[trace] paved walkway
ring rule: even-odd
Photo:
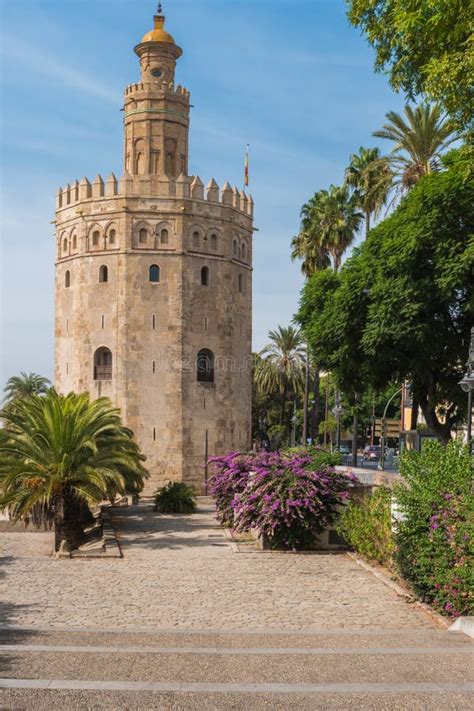
[[[5,659],[0,683],[4,688],[0,708],[249,709],[363,708],[388,709],[468,708],[466,681],[472,652],[467,637],[437,629],[426,616],[344,555],[302,555],[252,552],[234,553],[213,518],[210,505],[203,499],[197,516],[160,516],[148,504],[116,510],[114,516],[125,558],[100,560],[54,560],[49,555],[53,537],[43,533],[0,533],[2,548],[2,623],[11,626],[0,634]]]

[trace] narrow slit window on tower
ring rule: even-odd
[[[66,254],[68,250],[68,241],[66,237],[65,237],[63,241],[63,254]]]
[[[169,234],[167,229],[162,229],[164,230],[161,230],[160,238],[161,244],[168,244],[169,240]]]
[[[105,323],[105,317],[103,314],[101,317],[101,328],[104,329]]]
[[[146,244],[147,240],[147,231],[145,228],[141,228],[139,231],[139,243],[142,244]]]
[[[205,383],[214,383],[214,353],[208,349],[201,349],[197,355],[197,381]]]
[[[157,428],[153,427],[152,435],[153,439],[154,442],[156,439],[156,429]]]
[[[233,244],[233,252],[234,256],[238,256],[238,245],[237,240],[234,239]]]
[[[155,330],[156,328],[156,316],[154,313],[152,316],[152,330]]]
[[[216,234],[212,234],[211,237],[211,247],[213,250],[217,250],[218,243],[218,239]]]
[[[71,281],[70,271],[68,270],[66,270],[65,275],[65,287],[68,288],[70,287]]]
[[[238,289],[240,293],[243,293],[243,276],[244,275],[240,274],[238,276]]]
[[[105,265],[101,265],[99,271],[99,282],[102,283],[108,282],[108,267]]]
[[[206,316],[204,319],[204,329],[206,333],[208,330],[208,319]]]
[[[152,362],[152,372],[155,373],[156,371],[156,363],[154,359]]]
[[[208,286],[209,284],[209,269],[206,265],[201,268],[201,285],[204,286]]]
[[[97,246],[99,243],[100,236],[100,232],[96,230],[96,231],[93,232],[92,237],[92,242],[93,246]]]
[[[95,351],[94,358],[94,380],[112,380],[112,352],[106,347],[100,347]]]
[[[158,283],[160,280],[160,269],[158,265],[151,265],[149,269],[149,281],[152,283]]]
[[[78,235],[74,234],[72,240],[72,246],[73,250],[76,250],[77,248],[77,236]]]
[[[243,260],[247,259],[246,258],[246,245],[243,241],[241,248],[241,255]]]

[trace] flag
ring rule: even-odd
[[[246,188],[249,184],[249,144],[247,144],[245,156],[244,178],[244,185]]]

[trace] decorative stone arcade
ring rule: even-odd
[[[94,397],[107,396],[120,408],[125,424],[133,430],[143,450],[151,476],[145,491],[149,493],[168,480],[181,480],[194,484],[199,492],[204,488],[206,457],[232,449],[249,447],[251,435],[251,323],[253,200],[227,183],[221,189],[212,178],[205,189],[199,176],[188,176],[189,91],[174,82],[176,62],[183,52],[164,28],[165,19],[161,13],[154,16],[154,27],[134,49],[140,60],[141,81],[126,87],[124,99],[124,174],[118,181],[113,173],[104,181],[100,175],[90,182],[86,177],[58,190],[56,217],[56,387],[61,391],[91,392]]]

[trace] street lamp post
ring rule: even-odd
[[[340,395],[337,390],[335,396],[336,403],[333,412],[336,418],[336,447],[337,451],[340,451],[341,440],[340,423],[341,414],[343,413],[343,409],[340,402]]]
[[[472,439],[472,411],[474,384],[474,327],[471,327],[471,334],[468,359],[466,365],[466,371],[462,379],[459,383],[462,390],[467,393],[468,397],[467,428],[467,444],[470,452]]]
[[[385,439],[386,439],[384,430],[385,426],[385,421],[389,405],[396,396],[402,393],[402,388],[400,388],[390,397],[386,404],[382,418],[381,425],[382,423],[382,434],[380,442],[381,445],[380,458],[378,466],[378,470],[384,470],[385,462]]]

